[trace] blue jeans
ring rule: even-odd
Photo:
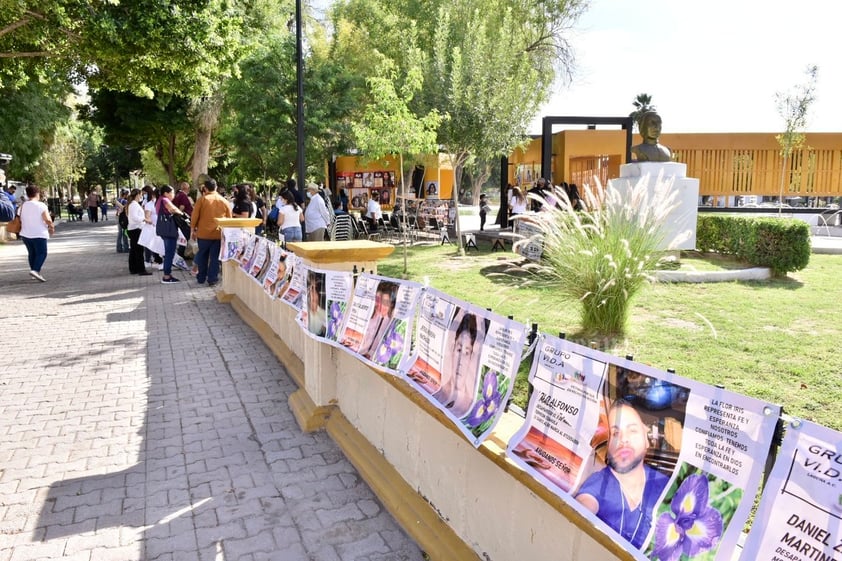
[[[198,251],[194,257],[194,261],[198,269],[196,278],[198,283],[204,283],[206,279],[208,283],[214,283],[218,282],[220,266],[219,256],[221,245],[221,239],[197,239],[198,245]]]
[[[27,249],[29,266],[31,271],[40,272],[47,256],[47,238],[32,238],[22,237],[24,244]]]
[[[124,229],[118,225],[118,232],[116,250],[119,253],[128,253],[130,248],[129,241],[128,237]]]
[[[165,251],[163,259],[163,274],[166,276],[171,276],[173,259],[176,251],[178,238],[174,238],[162,237],[164,245]]]
[[[280,231],[284,235],[285,242],[291,242],[302,241],[302,230],[300,226],[294,226],[296,227],[284,228]]]

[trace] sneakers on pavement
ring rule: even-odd
[[[32,270],[29,273],[31,277],[42,282],[46,282],[46,280],[39,272]]]
[[[168,278],[162,278],[161,283],[164,284],[171,284],[178,283],[181,281],[180,280],[172,276]]]

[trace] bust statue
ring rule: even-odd
[[[634,161],[641,162],[667,162],[672,161],[671,153],[668,148],[658,143],[661,132],[662,121],[660,116],[654,111],[647,111],[642,116],[639,123],[639,132],[643,138],[643,142],[631,148],[631,153]]]

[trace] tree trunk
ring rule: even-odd
[[[198,127],[196,133],[196,138],[192,168],[192,184],[197,186],[198,178],[202,175],[206,175],[208,171],[210,145],[211,137],[211,129],[202,127]]]

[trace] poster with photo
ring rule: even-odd
[[[395,374],[402,359],[409,349],[412,323],[422,288],[421,284],[364,273],[358,276],[354,291],[354,295],[338,340],[342,347],[366,362]]]
[[[448,416],[474,446],[479,446],[499,420],[512,389],[522,354],[526,330],[523,325],[453,298],[433,289],[425,289],[421,297],[419,318],[415,333],[415,346],[411,356],[400,366],[407,380],[412,385]]]
[[[295,256],[291,253],[276,245],[272,245],[270,252],[269,262],[270,262],[267,272],[263,280],[263,287],[267,294],[273,299],[279,298],[283,295],[289,285]]]
[[[765,459],[780,409],[773,405],[557,339],[546,337],[536,356],[531,375],[535,383],[524,427],[511,440],[507,449],[515,461],[614,539],[624,539],[636,559],[664,560],[692,559],[722,561],[731,559],[749,514],[760,479]],[[589,376],[597,377],[604,371],[601,385],[595,386]]]
[[[752,527],[744,544],[740,561],[838,560],[842,558],[842,445],[842,433],[808,421],[788,419],[782,444],[764,489]]]
[[[296,256],[292,263],[289,285],[281,297],[282,301],[288,304],[298,312],[302,307],[304,293],[306,286],[306,280],[308,267],[302,263],[300,259]]]
[[[254,236],[257,240],[252,256],[247,265],[247,271],[249,275],[259,283],[262,284],[263,277],[268,269],[269,260],[268,258],[271,244],[270,240],[260,236]]]
[[[439,181],[424,181],[424,199],[436,200],[440,199]]]
[[[335,343],[343,322],[353,290],[353,273],[349,271],[343,271],[321,270],[308,268],[306,275],[306,284],[302,304],[297,319],[300,326],[312,337]]]
[[[247,272],[256,248],[261,237],[248,233],[247,232],[245,239],[244,247],[239,258],[240,268]]]
[[[220,253],[220,260],[224,262],[233,259],[238,260],[246,241],[246,231],[241,228],[223,228],[221,232],[222,234]]]
[[[369,194],[366,189],[358,188],[354,188],[350,190],[349,210],[365,210],[367,206]]]
[[[593,458],[594,441],[605,437],[597,430],[604,430],[607,423],[602,422],[605,413],[600,391],[607,372],[608,362],[579,353],[579,347],[565,340],[542,334],[539,338],[528,379],[533,388],[532,398],[528,405],[525,423],[509,442],[506,454],[519,466],[552,490],[568,492],[579,484],[584,473],[583,466]]]

